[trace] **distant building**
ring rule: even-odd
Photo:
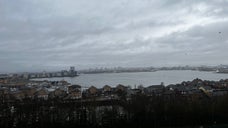
[[[88,89],[88,91],[89,95],[93,95],[94,96],[98,93],[98,89],[96,87],[92,86]]]
[[[40,90],[35,93],[35,97],[41,99],[47,100],[48,98],[48,92],[44,89],[42,89]]]
[[[105,85],[102,89],[102,93],[105,95],[110,95],[112,93],[112,89],[109,85]]]
[[[29,77],[29,73],[25,73],[21,76],[25,79],[29,79],[30,75]]]
[[[77,71],[76,72],[75,67],[70,67],[70,69],[68,70],[64,70],[56,72],[48,72],[44,71],[40,73],[25,73],[19,76],[26,79],[30,79],[31,77],[31,79],[36,78],[43,78],[58,77],[71,77],[78,76]],[[10,74],[12,75],[8,77],[18,77],[17,75],[19,74]],[[0,78],[2,78],[3,77],[0,73]]]
[[[123,85],[120,84],[116,86],[116,91],[126,91],[127,89],[128,88]]]
[[[67,99],[78,99],[82,98],[82,94],[80,89],[76,88],[77,89],[72,90],[68,95]]]
[[[42,78],[45,78],[46,76],[46,71],[43,71],[41,75]]]
[[[72,85],[68,87],[68,89],[69,93],[75,91],[73,90],[77,90],[81,91],[81,86],[79,85]]]
[[[77,74],[76,70],[75,72],[75,67],[70,67],[69,74],[71,77],[78,75]]]
[[[161,95],[165,88],[165,86],[161,84],[162,85],[153,85],[149,86],[146,88],[144,90],[145,93],[150,96],[154,95],[158,95],[156,96]]]
[[[61,73],[62,71],[62,76],[68,76],[69,74],[70,73],[66,70],[62,70]]]
[[[109,92],[113,89],[108,85],[105,85],[103,88],[103,92]]]
[[[55,72],[55,76],[58,77],[62,77],[62,76],[61,72],[57,72],[56,74]]]

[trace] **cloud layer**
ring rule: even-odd
[[[56,70],[67,68],[72,65],[79,69],[94,67],[137,66],[192,65],[200,65],[205,64],[209,65],[228,64],[227,56],[228,52],[227,48],[228,46],[228,0],[212,0],[208,1],[192,0],[165,0],[161,1],[153,0],[95,0],[91,1],[87,0],[69,0],[65,1],[61,0],[17,0],[19,1],[0,0],[0,72],[23,71]]]

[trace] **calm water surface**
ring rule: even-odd
[[[80,76],[76,77],[67,77],[51,78],[33,79],[36,80],[51,80],[49,81],[65,80],[72,84],[78,84],[84,86],[90,86],[92,85],[100,88],[107,84],[108,85],[112,86],[116,86],[118,84],[129,85],[133,87],[138,85],[142,85],[147,86],[159,84],[163,81],[165,85],[180,83],[183,81],[190,81],[196,78],[199,78],[205,80],[213,80],[217,81],[221,79],[228,79],[228,74],[222,74],[211,72],[190,71],[178,70],[166,71],[146,72],[126,73],[112,73],[92,74],[80,74]]]

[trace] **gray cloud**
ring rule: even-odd
[[[211,65],[224,64],[228,63],[226,59],[228,53],[226,49],[228,45],[228,19],[227,12],[228,0],[217,0],[205,1],[193,0],[189,1],[185,0],[166,0],[162,1],[148,0],[115,0],[117,1],[97,0],[90,1],[70,0],[66,1],[58,0],[53,1],[49,0],[20,0],[16,1],[0,0],[0,71],[3,72],[53,70],[58,70],[73,65],[78,69],[103,66],[105,67],[126,66],[151,66],[174,65],[197,65],[206,64]]]

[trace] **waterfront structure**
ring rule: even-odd
[[[75,67],[70,67],[69,71],[65,70],[64,70],[57,72],[48,72],[44,71],[41,73],[25,73],[20,76],[26,79],[30,79],[31,77],[31,79],[38,78],[44,78],[59,77],[73,77],[78,76],[78,74],[76,70],[75,71]]]

